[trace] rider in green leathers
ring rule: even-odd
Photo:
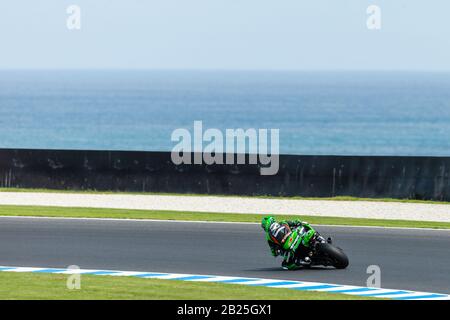
[[[299,220],[287,221],[281,221],[277,222],[273,216],[267,216],[262,219],[261,227],[265,230],[268,243],[273,256],[283,255],[282,268],[286,270],[294,270],[311,264],[311,260],[307,255],[310,242],[316,232],[307,222],[303,222]],[[300,259],[296,259],[295,257],[300,257]]]

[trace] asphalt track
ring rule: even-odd
[[[366,271],[369,265],[378,265],[381,269],[381,286],[385,288],[415,290],[450,294],[450,231],[440,230],[411,230],[351,227],[316,227],[325,236],[332,235],[336,244],[343,248],[350,258],[350,266],[343,271],[330,268],[314,268],[310,270],[284,271],[279,268],[281,260],[271,257],[261,229],[255,224],[198,223],[143,221],[129,221],[22,218],[0,217],[0,265],[8,266],[65,268],[70,265],[77,265],[81,268],[133,271],[151,271],[287,279],[365,286],[368,275]]]

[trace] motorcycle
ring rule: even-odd
[[[347,256],[341,248],[334,245],[331,238],[326,239],[315,230],[311,228],[314,232],[314,234],[310,240],[309,246],[305,247],[300,245],[294,253],[295,262],[299,266],[308,268],[315,265],[328,266],[332,266],[337,269],[345,269],[349,264],[349,260]],[[310,258],[311,262],[308,264],[301,263],[305,256]],[[300,228],[297,230],[292,230],[296,233],[301,234],[304,229]]]

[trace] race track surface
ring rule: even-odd
[[[381,269],[381,286],[385,288],[415,290],[450,294],[450,231],[440,230],[409,230],[351,227],[316,227],[324,236],[333,235],[334,242],[345,250],[350,259],[350,266],[343,271],[330,268],[314,268],[310,270],[284,271],[279,268],[281,260],[271,257],[263,232],[257,224],[204,223],[181,222],[91,220],[0,217],[0,266],[51,267],[61,268],[77,264],[80,268],[134,271],[152,271],[286,279],[366,286],[368,265],[378,265]]]

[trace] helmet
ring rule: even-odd
[[[261,226],[265,231],[268,231],[271,225],[275,222],[275,218],[271,216],[267,216],[262,219]]]

